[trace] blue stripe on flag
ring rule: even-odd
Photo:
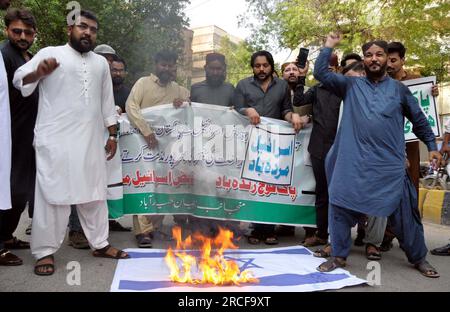
[[[317,272],[304,275],[294,274],[284,274],[268,276],[259,278],[259,284],[251,283],[240,285],[237,287],[252,286],[298,286],[302,285],[332,282],[343,280],[350,277],[346,274],[328,274]],[[168,281],[141,281],[121,280],[119,284],[119,289],[123,290],[142,291],[181,286],[181,287],[204,288],[212,287],[210,286],[212,285],[204,284],[197,285],[176,283]]]
[[[300,248],[298,249],[279,250],[271,251],[257,251],[259,250],[251,251],[243,251],[239,250],[231,251],[226,251],[223,255],[229,255],[240,254],[244,255],[255,254],[276,254],[281,255],[279,254],[292,255],[311,255],[311,253],[308,249],[304,248]],[[140,258],[162,258],[166,256],[166,252],[128,252],[131,258],[137,259]],[[190,251],[186,253],[196,256],[200,256],[201,252],[199,251]]]

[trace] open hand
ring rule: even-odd
[[[257,111],[253,108],[247,108],[246,110],[246,114],[249,119],[251,124],[254,125],[258,125],[260,122],[260,116]]]
[[[154,133],[151,134],[147,136],[144,136],[144,137],[149,149],[152,149],[157,147],[158,146],[158,142]]]

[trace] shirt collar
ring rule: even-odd
[[[251,83],[259,87],[261,87],[261,85],[257,79],[253,76],[252,78],[251,76]],[[268,88],[272,87],[271,86],[276,84],[277,83],[277,79],[280,79],[276,77],[273,77],[271,82],[270,83]]]
[[[161,85],[159,79],[156,75],[152,74],[150,76],[151,81],[152,81],[162,88],[164,88],[168,87],[174,83],[175,82],[171,81],[165,85]]]
[[[390,78],[387,73],[377,82],[377,84],[381,83],[385,81],[389,78]],[[367,77],[364,78],[371,84],[375,84],[376,83],[372,81]]]
[[[21,51],[18,48],[11,44],[10,40],[7,40],[5,44],[5,47],[9,49],[10,49],[16,53],[23,59],[24,59],[24,58]],[[27,53],[30,57],[31,59],[33,56],[33,54],[28,51],[27,52]]]
[[[86,56],[90,55],[91,52],[94,53],[91,51],[83,53],[81,53],[73,48],[68,42],[65,46],[66,48],[72,52],[72,53],[77,55],[78,56]]]

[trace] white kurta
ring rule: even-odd
[[[11,208],[10,178],[11,166],[11,131],[10,108],[8,90],[8,85],[7,76],[2,56],[0,52],[0,210],[6,210]]]
[[[63,46],[45,48],[38,52],[35,57],[16,71],[14,78],[14,86],[22,91],[23,96],[29,96],[39,84],[39,102],[34,144],[36,150],[37,184],[41,189],[46,201],[53,205],[62,205],[79,204],[97,201],[106,200],[107,181],[104,132],[105,128],[117,123],[109,66],[105,58],[92,52],[81,54],[67,44]],[[60,65],[52,74],[38,82],[23,86],[23,78],[35,70],[40,62],[48,58],[55,58]]]

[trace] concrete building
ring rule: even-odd
[[[232,42],[238,44],[243,40],[229,34],[222,29],[214,25],[210,25],[212,26],[207,26],[195,28],[192,29],[193,33],[192,48],[193,53],[192,56],[192,84],[203,81],[205,78],[205,74],[204,69],[206,54],[214,52],[218,52],[221,46],[220,45],[223,38],[228,37]]]
[[[192,45],[194,32],[191,29],[183,28],[182,32],[184,41],[183,54],[179,57],[178,61],[177,72],[177,82],[189,89],[191,85],[192,75],[192,66],[193,54]]]

